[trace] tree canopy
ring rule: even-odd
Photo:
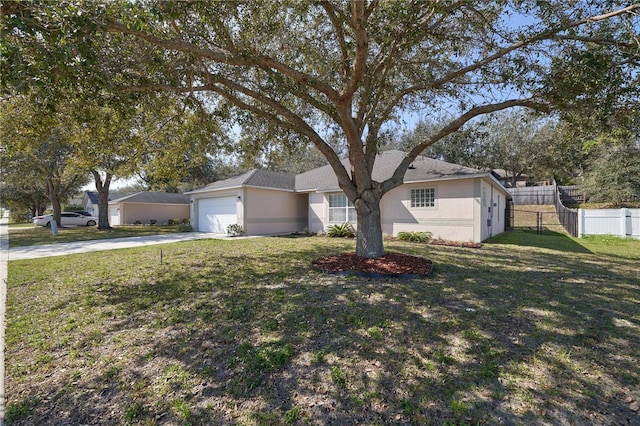
[[[407,168],[424,149],[453,133],[478,116],[515,107],[526,107],[544,111],[593,105],[609,78],[595,79],[581,85],[591,51],[608,52],[597,57],[611,72],[624,77],[620,90],[612,91],[606,105],[637,99],[632,87],[638,83],[638,5],[619,1],[547,1],[439,2],[433,1],[259,0],[243,2],[180,2],[151,0],[138,2],[82,3],[71,2],[2,4],[9,32],[14,39],[33,35],[33,28],[45,28],[52,38],[65,31],[64,41],[75,40],[54,52],[60,57],[71,57],[64,66],[80,64],[65,76],[96,63],[96,39],[86,35],[97,31],[101,39],[122,41],[124,49],[99,50],[118,69],[105,84],[118,90],[167,91],[187,94],[204,102],[212,115],[234,119],[240,126],[250,115],[267,121],[280,130],[293,132],[314,145],[331,165],[345,194],[355,205],[358,216],[357,254],[377,258],[383,254],[379,199],[387,192],[401,184]],[[371,176],[383,136],[403,115],[416,110],[440,119],[441,127],[411,147],[391,178],[377,183]],[[351,169],[345,169],[331,141],[338,137],[346,147]],[[6,50],[3,63],[16,58],[16,68],[25,62],[17,50]]]

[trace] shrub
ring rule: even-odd
[[[155,225],[157,224],[157,220],[152,219],[150,220],[149,221],[150,225]]]
[[[168,221],[168,225],[177,225],[181,223],[180,219],[169,219]]]
[[[402,231],[397,234],[397,238],[402,241],[413,242],[429,242],[431,238],[431,233],[427,232],[411,231]]]
[[[347,222],[342,224],[332,225],[328,227],[327,234],[328,237],[334,237],[351,238],[355,236],[355,231],[353,225]]]
[[[187,218],[183,218],[181,221],[182,224],[190,224],[190,219]]]
[[[232,224],[227,227],[227,233],[232,236],[242,235],[244,232],[244,230],[242,226],[238,224]]]
[[[193,230],[193,229],[190,224],[186,223],[180,223],[177,228],[179,232],[192,232]]]

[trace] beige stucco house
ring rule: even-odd
[[[351,222],[357,227],[355,210],[338,186],[337,179],[329,165],[297,175],[292,175],[264,170],[254,170],[230,179],[219,181],[187,193],[191,198],[190,221],[194,229],[205,232],[225,233],[229,224],[241,224],[248,235],[274,235],[307,230],[314,233],[323,232],[332,224]],[[491,173],[419,156],[407,171],[402,185],[385,194],[381,202],[382,223],[383,233],[396,236],[399,231],[428,231],[436,238],[458,241],[480,242],[505,230],[505,209],[509,194]],[[404,156],[401,151],[386,151],[377,158],[373,174],[374,180],[383,181],[391,175]]]
[[[181,220],[189,218],[190,210],[189,206],[190,202],[189,196],[184,194],[159,192],[137,192],[139,193],[129,194],[109,200],[109,222],[111,226],[134,224],[143,224],[156,223],[160,225],[166,224],[171,220]]]

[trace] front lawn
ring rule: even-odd
[[[560,234],[540,236],[524,232],[503,235],[479,249],[388,242],[387,250],[429,257],[435,264],[434,276],[424,279],[369,279],[321,274],[309,266],[316,257],[355,249],[352,241],[314,237],[197,241],[163,246],[163,263],[157,247],[122,250],[9,263],[7,326],[7,424],[394,424],[635,424],[640,409],[640,241],[605,243],[600,239],[575,240]]]
[[[163,225],[145,226],[118,226],[114,227],[110,230],[98,230],[97,227],[72,227],[58,228],[58,235],[53,237],[51,229],[39,226],[21,224],[9,226],[9,241],[10,247],[17,247],[69,242],[128,237],[154,235],[179,232],[178,225],[172,226]]]

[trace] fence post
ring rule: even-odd
[[[627,229],[627,209],[625,208],[621,208],[620,210],[621,230],[621,236],[624,237],[631,234],[631,229]]]
[[[584,233],[584,209],[580,208],[581,209],[578,209],[577,219],[578,223],[578,230],[577,234],[578,238],[582,237]]]

